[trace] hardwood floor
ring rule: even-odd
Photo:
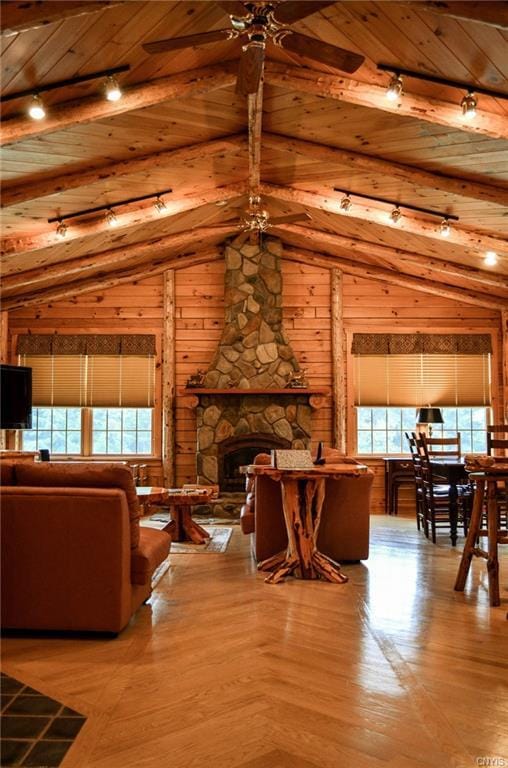
[[[141,608],[128,628],[117,639],[4,638],[2,669],[89,717],[62,764],[66,768],[339,768],[464,768],[477,765],[508,765],[507,637],[508,561],[505,553],[501,565],[501,608],[489,608],[485,562],[475,561],[464,595],[452,591],[463,540],[454,551],[443,534],[435,547],[417,533],[413,519],[373,517],[371,558],[364,564],[343,567],[351,580],[345,585],[290,580],[280,585],[266,585],[250,559],[248,541],[236,527],[225,555],[175,555],[148,605]],[[505,762],[480,762],[485,758],[503,758]]]

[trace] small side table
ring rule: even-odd
[[[470,478],[476,482],[476,487],[470,524],[462,557],[454,588],[457,591],[463,591],[473,556],[481,557],[487,560],[487,565],[490,606],[500,606],[498,550],[496,546],[500,543],[508,544],[508,536],[498,531],[498,516],[497,495],[499,482],[508,483],[508,465],[495,465],[480,472],[470,472]],[[477,545],[478,536],[486,533],[480,529],[485,497],[487,498],[487,524],[488,546],[487,553]]]

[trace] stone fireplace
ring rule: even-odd
[[[282,278],[280,266],[281,242],[271,238],[263,238],[258,246],[237,241],[227,244],[225,252],[225,326],[215,355],[199,386],[185,390],[192,398],[191,406],[196,407],[197,433],[197,481],[204,484],[219,484],[221,492],[241,491],[244,483],[237,469],[242,464],[250,463],[256,453],[277,448],[304,449],[310,447],[312,407],[319,407],[325,391],[304,386],[291,388],[287,385],[299,375],[300,368],[282,326]]]

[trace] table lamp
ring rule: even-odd
[[[432,437],[432,424],[443,424],[444,420],[440,408],[427,407],[423,407],[419,409],[417,417],[417,427],[420,425],[424,425],[428,430],[429,437]]]

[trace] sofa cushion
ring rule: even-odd
[[[140,537],[138,547],[131,552],[131,583],[141,585],[149,583],[153,574],[156,569],[165,559],[168,556],[171,542],[171,538],[168,533],[147,527],[143,527],[140,531]]]
[[[12,486],[16,484],[15,469],[15,461],[5,459],[5,460],[0,461],[0,481],[2,486]]]
[[[16,485],[47,487],[87,487],[120,488],[125,492],[128,504],[130,523],[130,531],[131,549],[138,546],[140,534],[139,527],[139,506],[131,470],[128,466],[114,463],[106,463],[96,464],[89,462],[66,463],[62,462],[44,462],[40,463],[18,462],[16,466]]]

